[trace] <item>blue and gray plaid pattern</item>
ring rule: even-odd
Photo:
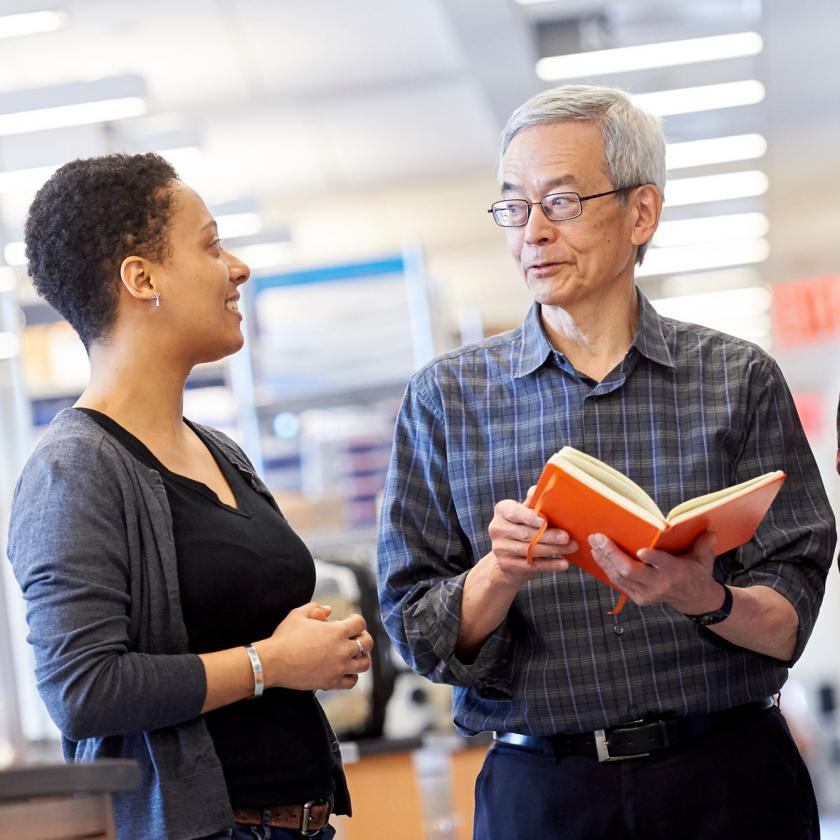
[[[665,513],[684,500],[781,468],[789,477],[752,543],[717,559],[717,574],[735,586],[768,585],[792,601],[801,624],[794,659],[800,655],[816,620],[835,543],[834,521],[818,471],[787,387],[775,362],[756,345],[697,326],[660,317],[640,292],[639,326],[633,345],[621,364],[599,384],[581,375],[546,340],[535,304],[520,328],[439,357],[412,377],[399,415],[383,508],[378,560],[383,619],[399,651],[413,669],[435,681],[454,684],[454,718],[463,731],[506,730],[529,734],[590,731],[653,713],[685,714],[710,711],[764,698],[783,686],[788,664],[733,646],[664,605],[627,606],[617,619],[607,615],[618,593],[577,569],[538,577],[520,591],[507,617],[486,642],[475,661],[465,665],[454,656],[464,578],[474,563],[491,549],[487,528],[498,500],[523,499],[549,457],[566,444],[588,452],[625,473],[646,490]]]

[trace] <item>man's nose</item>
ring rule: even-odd
[[[535,203],[532,206],[525,228],[525,240],[528,242],[534,242],[543,241],[553,235],[555,231],[554,223],[546,216],[541,203]]]

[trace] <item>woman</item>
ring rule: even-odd
[[[13,502],[9,555],[26,601],[39,690],[62,735],[68,761],[127,756],[140,763],[141,787],[113,797],[119,838],[332,837],[328,811],[351,812],[336,740],[312,691],[352,687],[369,665],[372,640],[360,615],[329,622],[329,608],[311,602],[315,577],[312,557],[286,521],[242,451],[223,434],[182,418],[184,384],[194,364],[219,359],[243,347],[238,288],[249,279],[249,269],[222,247],[213,218],[202,201],[160,156],[150,154],[77,160],[60,168],[36,195],[26,223],[27,257],[36,289],[76,328],[91,357],[91,380],[76,404],[56,417],[23,470]]]

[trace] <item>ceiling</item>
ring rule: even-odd
[[[760,105],[665,118],[670,142],[756,131],[768,136],[768,153],[758,165],[770,176],[771,188],[765,197],[726,203],[726,212],[767,211],[771,218],[771,257],[763,268],[769,283],[795,272],[837,270],[837,170],[824,165],[840,139],[840,81],[833,68],[834,37],[840,17],[836,0],[812,0],[806,5],[777,0],[566,0],[523,6],[509,0],[177,0],[147,0],[141,4],[119,0],[54,0],[67,12],[67,26],[57,32],[0,40],[0,95],[120,74],[139,76],[146,88],[147,115],[114,123],[0,137],[0,172],[58,164],[70,158],[113,151],[196,146],[201,150],[181,166],[181,174],[213,206],[237,200],[260,210],[264,226],[296,241],[301,262],[393,248],[408,239],[421,241],[436,272],[455,289],[454,299],[481,299],[511,274],[497,234],[482,211],[492,199],[498,133],[511,109],[544,86],[533,69],[541,49],[578,51],[756,29],[765,37],[761,56],[591,79],[641,92],[750,78],[762,79],[768,95]],[[31,192],[0,194],[0,244],[19,239]],[[0,14],[44,8],[31,0],[0,0]],[[703,207],[668,209],[666,219],[719,211]],[[686,175],[727,172],[744,166],[728,164]]]
[[[618,45],[696,31],[706,35],[742,25],[754,17],[756,3],[731,0],[701,4],[653,2],[555,2],[527,7],[505,0],[309,0],[305,3],[273,0],[149,0],[143,3],[66,0],[67,26],[60,31],[0,41],[0,93],[132,73],[146,81],[148,116],[101,126],[58,130],[0,139],[0,160],[5,170],[50,165],[74,155],[188,142],[200,145],[205,161],[191,173],[212,202],[255,196],[263,199],[361,188],[394,181],[484,170],[493,164],[498,132],[513,107],[542,87],[533,70],[540,30],[561,23],[570,48]],[[34,8],[33,2],[0,2],[2,11]]]
[[[1,168],[14,169],[59,163],[70,155],[153,145],[171,135],[200,144],[205,161],[193,174],[211,202],[251,196],[266,198],[359,188],[382,182],[479,168],[491,163],[501,115],[537,87],[529,49],[527,23],[519,7],[506,1],[472,2],[365,0],[308,0],[304,3],[257,0],[110,2],[67,0],[68,26],[57,32],[0,41],[0,92],[120,74],[137,74],[145,80],[148,93],[148,116],[111,124],[110,129],[82,127],[0,139]],[[512,50],[517,54],[512,77],[500,85],[487,85],[488,77],[496,75],[496,59]],[[0,10],[22,7],[4,2]]]

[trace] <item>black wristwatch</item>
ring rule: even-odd
[[[733,598],[731,590],[726,584],[722,584],[725,594],[724,602],[720,608],[716,610],[700,614],[684,614],[688,619],[702,626],[708,626],[717,624],[728,618],[732,610]]]

